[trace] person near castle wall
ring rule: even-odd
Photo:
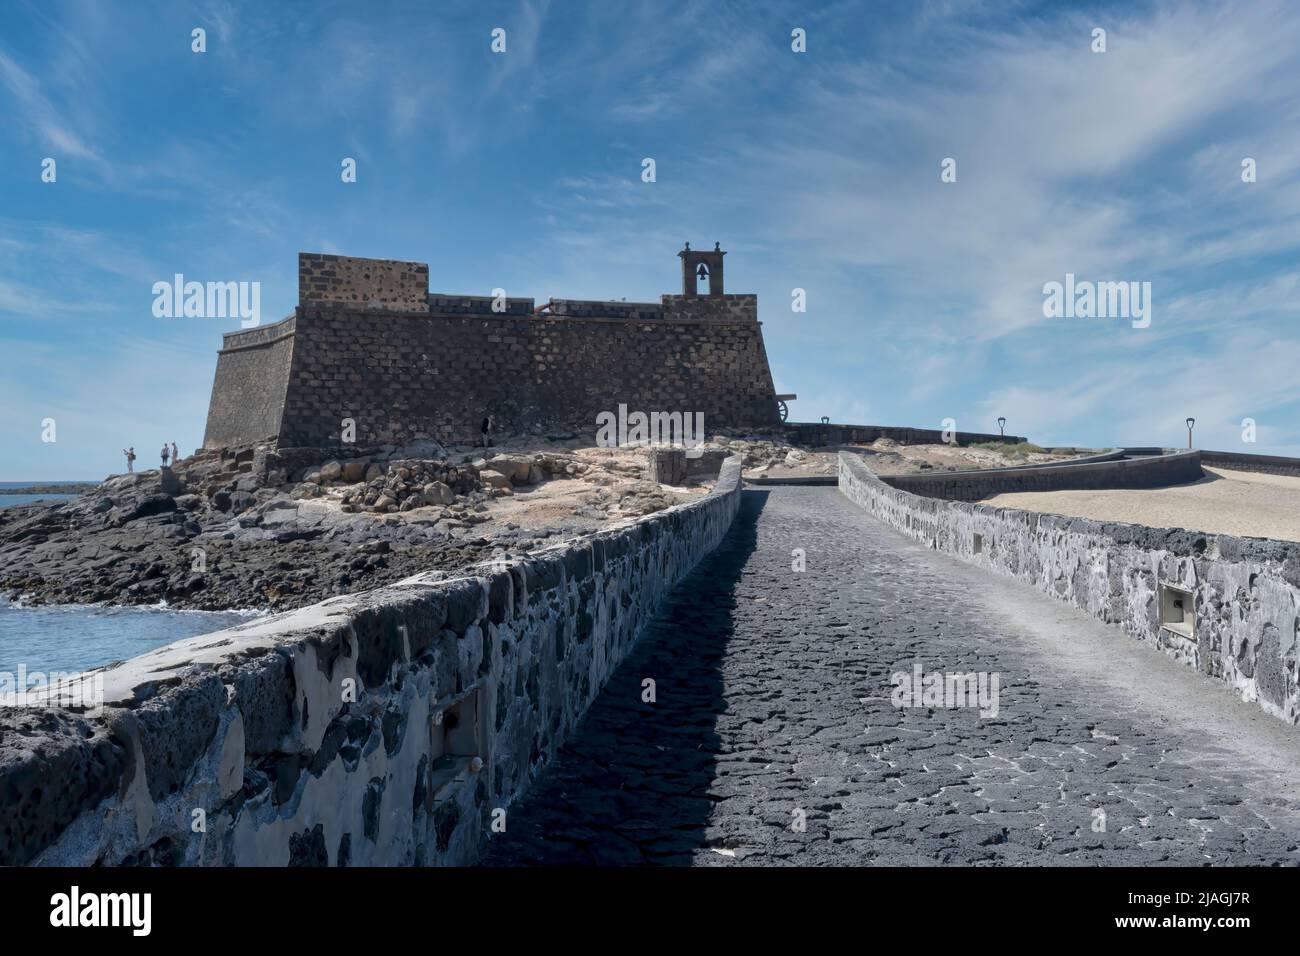
[[[127,465],[127,473],[133,473],[133,464],[137,456],[136,456],[133,446],[123,450]]]
[[[491,434],[495,427],[495,419],[490,415],[483,419],[480,428],[482,434],[483,448],[491,447],[492,443]]]
[[[161,462],[164,469],[168,467],[169,451],[168,445],[164,443],[161,450]]]

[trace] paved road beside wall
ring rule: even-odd
[[[1300,747],[1293,729],[1262,714],[1221,686],[1047,596],[912,542],[869,516],[833,488],[776,487],[745,492],[740,512],[722,546],[676,589],[667,609],[615,674],[576,732],[488,846],[490,864],[831,865],[944,864],[1294,864],[1300,862]],[[1000,675],[999,714],[982,719],[975,709],[895,708],[891,675],[919,663],[928,672],[986,672]],[[806,571],[791,571],[796,548],[805,551]],[[655,680],[656,700],[643,701],[645,679]]]

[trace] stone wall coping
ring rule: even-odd
[[[993,476],[1013,476],[1029,472],[1050,474],[1067,473],[1071,471],[1094,471],[1105,470],[1108,465],[1140,468],[1162,459],[1150,458],[1125,460],[1123,451],[1117,449],[1099,455],[1059,462],[1030,463],[1004,467],[955,471],[941,471],[913,474],[881,476],[888,484],[900,483],[895,487],[904,487],[913,481],[954,480],[976,480]],[[1199,452],[1186,452],[1162,457],[1167,461],[1178,457],[1199,459]]]
[[[274,323],[223,333],[221,352],[230,352],[272,344],[295,333],[293,321],[296,317],[296,312]]]
[[[1064,490],[1075,488],[1108,488],[1158,487],[1190,483],[1204,478],[1198,450],[1130,459],[1114,455],[1098,456],[1100,460],[1045,463],[1004,468],[963,471],[937,471],[914,474],[880,476],[884,483],[929,497],[974,501],[1003,492]]]

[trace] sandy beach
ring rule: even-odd
[[[1215,533],[1300,541],[1300,477],[1272,475],[1205,467],[1206,479],[1192,484],[1155,489],[1081,490],[1000,494],[985,500],[984,504],[1101,520],[1126,522],[1155,527],[1179,527]]]

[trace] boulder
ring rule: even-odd
[[[495,470],[485,468],[479,472],[479,478],[485,484],[497,488],[509,488],[511,483],[509,478],[504,474]]]
[[[442,482],[432,482],[425,485],[422,490],[422,494],[430,504],[452,504],[455,500],[455,494],[449,486]]]
[[[370,482],[376,479],[384,478],[385,470],[383,466],[379,464],[370,464],[365,468],[364,475],[364,481]]]
[[[532,459],[526,456],[496,455],[487,463],[490,468],[506,476],[514,483],[527,483],[530,471],[533,465]]]
[[[331,481],[338,480],[342,474],[342,464],[336,460],[326,463],[320,470],[320,476],[323,481]]]
[[[363,461],[350,461],[342,464],[341,469],[341,480],[351,483],[359,482],[366,477],[367,469],[367,463]]]

